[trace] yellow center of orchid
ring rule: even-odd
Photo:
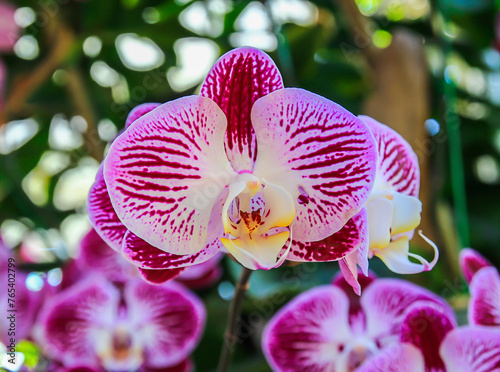
[[[250,173],[241,173],[229,187],[229,194],[223,208],[222,219],[226,237],[220,239],[227,250],[240,262],[246,267],[252,269],[262,268],[267,269],[278,266],[283,262],[286,253],[279,257],[281,251],[290,236],[290,226],[295,216],[295,209],[292,197],[285,189],[265,181]]]

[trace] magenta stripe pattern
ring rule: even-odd
[[[232,50],[221,57],[212,68],[202,86],[200,94],[215,101],[226,115],[228,123],[225,145],[228,157],[235,170],[252,170],[253,164],[257,156],[257,150],[255,136],[251,121],[251,110],[254,103],[257,99],[283,87],[282,79],[279,71],[270,57],[265,53],[257,49],[246,47]]]

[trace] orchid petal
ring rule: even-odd
[[[472,324],[488,326],[500,326],[500,276],[495,267],[485,267],[477,272],[472,279],[470,286],[471,299],[470,299],[468,311],[469,324]]]
[[[218,282],[222,275],[222,269],[220,265],[220,262],[225,255],[220,251],[218,254],[207,261],[203,263],[191,266],[185,270],[177,277],[177,281],[189,288],[196,290],[209,287]]]
[[[203,304],[196,296],[174,282],[170,282],[161,286],[153,286],[138,280],[133,282],[129,282],[125,288],[124,295],[129,310],[129,323],[136,329],[136,333],[144,347],[144,358],[147,362],[147,365],[155,368],[172,366],[181,362],[191,353],[196,346],[203,332],[206,314]]]
[[[164,269],[150,269],[138,268],[139,272],[145,281],[150,284],[155,285],[162,284],[179,276],[186,268]]]
[[[420,351],[413,345],[404,343],[402,344],[393,344],[386,347],[381,351],[368,359],[355,371],[357,372],[425,372],[425,366],[423,357]]]
[[[78,261],[80,265],[80,269],[86,272],[91,271],[97,271],[108,278],[109,280],[119,282],[124,282],[128,279],[136,274],[135,267],[126,260],[118,253],[111,249],[101,237],[97,233],[93,228],[85,235],[80,244],[80,255]]]
[[[500,333],[498,329],[482,327],[466,327],[456,329],[448,333],[441,344],[440,351],[440,355],[446,367],[446,371],[461,372],[500,372]]]
[[[132,109],[128,115],[126,120],[125,127],[126,128],[127,128],[135,121],[139,118],[143,116],[159,106],[160,106],[160,103],[145,103],[137,106]]]
[[[41,315],[41,319],[43,343],[40,344],[45,346],[45,351],[50,357],[60,361],[65,364],[91,363],[93,365],[98,363],[96,351],[97,340],[102,337],[102,331],[112,328],[115,318],[119,300],[119,291],[108,282],[99,277],[82,282],[55,296],[48,302]]]
[[[418,197],[420,178],[418,159],[408,142],[395,131],[389,127],[367,116],[361,115],[358,117],[369,127],[375,138],[378,150],[377,169],[377,174],[374,189],[379,190],[394,190],[405,195]]]
[[[193,372],[194,370],[194,366],[192,361],[190,358],[186,358],[186,359],[179,363],[173,366],[166,367],[160,368],[155,368],[143,365],[140,369],[139,372]]]
[[[102,163],[98,170],[95,181],[90,190],[88,199],[87,208],[91,224],[104,241],[113,249],[118,252],[120,251],[127,228],[123,224],[113,208],[103,174],[103,167]]]
[[[215,63],[202,86],[200,95],[211,99],[218,104],[226,116],[228,122],[225,143],[225,148],[229,160],[236,171],[247,170],[252,170],[257,154],[257,144],[250,113],[253,105],[256,100],[278,89],[284,88],[280,73],[273,61],[266,53],[254,48],[245,47],[235,49],[225,54]]]
[[[291,226],[295,239],[301,241],[317,241],[325,238],[340,230],[348,220],[360,210],[366,201],[375,177],[376,150],[373,138],[367,127],[353,115],[340,106],[322,97],[301,89],[286,88],[271,93],[255,102],[252,111],[252,120],[257,137],[259,150],[253,174],[287,190],[294,200],[296,213],[295,220]]]
[[[444,312],[433,306],[423,306],[419,307],[415,307],[408,313],[401,326],[401,333],[400,338],[401,342],[411,343],[419,349],[423,354],[427,371],[446,372],[444,364],[439,354],[439,348],[446,334],[452,330],[455,326],[455,321]]]
[[[127,260],[136,265],[144,269],[175,269],[198,264],[206,261],[215,256],[220,249],[221,243],[218,237],[214,239],[208,244],[201,251],[194,254],[182,255],[177,255],[165,252],[151,245],[128,230],[125,236],[122,253]]]
[[[115,211],[126,227],[142,239],[154,246],[172,254],[192,254],[200,252],[207,243],[208,235],[208,225],[213,208],[219,196],[235,175],[226,157],[223,146],[223,141],[226,125],[224,114],[212,100],[203,97],[189,96],[162,105],[135,121],[133,125],[114,141],[104,162],[104,176]]]
[[[442,309],[451,317],[454,312],[443,299],[431,292],[423,288],[409,282],[397,279],[378,279],[371,283],[366,289],[360,299],[361,305],[366,315],[366,331],[369,336],[378,339],[383,345],[395,340],[397,337],[401,323],[407,314],[412,308],[420,306],[435,306]]]
[[[342,259],[350,255],[356,256],[356,251],[361,250],[362,254],[367,253],[368,245],[367,217],[365,207],[357,214],[345,223],[342,229],[322,240],[313,242],[306,242],[293,240],[291,248],[288,254],[287,259],[291,261],[304,262],[333,261]],[[361,258],[360,264],[365,265],[361,262],[363,258]]]
[[[435,244],[422,234],[420,234],[424,240],[425,240],[430,244],[434,251],[434,258],[430,263],[422,257],[418,255],[409,252],[409,245],[408,236],[406,235],[401,236],[398,240],[392,241],[386,248],[375,250],[373,251],[374,255],[381,259],[391,271],[401,274],[416,274],[425,271],[429,271],[434,267],[438,260],[439,256],[439,252]],[[419,263],[410,262],[409,257],[411,257],[419,261]]]
[[[393,206],[390,200],[386,198],[377,197],[367,203],[366,207],[368,215],[369,241],[370,249],[383,249],[389,245],[391,238],[391,232],[390,228],[393,217]]]
[[[493,266],[488,260],[476,251],[469,248],[465,248],[460,251],[459,261],[461,270],[464,277],[467,283],[470,283],[473,277],[478,271],[484,267]]]
[[[262,347],[266,358],[274,371],[306,370],[311,371],[335,371],[335,364],[344,343],[352,337],[348,320],[349,302],[347,296],[339,288],[329,285],[314,288],[298,296],[282,308],[270,321],[263,332]]]

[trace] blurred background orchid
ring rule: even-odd
[[[212,0],[1,0],[0,7],[0,274],[4,288],[0,294],[0,369],[31,371],[216,371],[223,346],[235,346],[231,371],[293,370],[304,365],[334,368],[341,371],[494,371],[500,362],[500,279],[499,275],[500,209],[497,202],[500,179],[500,4],[492,0],[276,0],[254,1]],[[273,73],[268,83],[256,82],[259,98],[283,86],[295,92],[311,92],[339,105],[372,130],[378,154],[377,171],[370,195],[328,233],[303,242],[288,220],[276,232],[284,234],[291,225],[292,240],[269,255],[238,255],[236,238],[221,242],[219,252],[189,265],[158,259],[158,247],[151,246],[135,228],[116,214],[108,194],[103,163],[118,135],[166,102],[193,95],[211,98],[235,128],[226,138],[224,153],[236,173],[252,168],[258,156],[252,141],[237,131],[248,119],[255,100],[241,101],[246,85],[237,63],[229,58],[239,46],[256,54],[254,69],[265,62]],[[15,341],[17,365],[8,364],[8,262],[15,262],[17,316]],[[297,187],[277,169],[291,152],[277,146],[278,138],[270,137],[265,180],[275,177],[283,190]],[[225,334],[227,319],[235,319],[230,301],[241,303],[241,315],[235,334]],[[293,196],[295,214],[311,194],[306,186]],[[246,268],[278,267],[246,274]],[[269,104],[259,112],[273,112],[278,105]],[[235,150],[240,145],[247,150],[247,159]],[[228,211],[235,212],[239,204],[227,202]],[[256,198],[252,212],[264,202]],[[235,89],[221,89],[221,81]],[[208,225],[211,233],[221,226]],[[227,199],[217,201],[222,209]]]

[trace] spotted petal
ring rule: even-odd
[[[461,372],[500,372],[500,330],[483,327],[479,328],[467,327],[456,329],[448,333],[441,345],[440,350],[440,355],[446,367],[446,371]]]
[[[143,116],[159,106],[160,106],[160,103],[145,103],[137,106],[132,109],[128,115],[126,120],[125,127],[126,128],[127,128],[135,121],[139,118]]]
[[[382,345],[397,340],[401,324],[408,312],[415,307],[424,306],[435,306],[443,310],[448,316],[452,317],[453,311],[445,301],[433,293],[423,288],[409,282],[397,279],[378,279],[368,286],[361,297],[361,305],[366,315],[367,327],[367,333],[370,337],[377,338]]]
[[[355,372],[423,372],[426,370],[422,353],[413,345],[404,343],[400,344],[395,343],[385,348],[380,352],[366,360]]]
[[[228,123],[225,144],[227,155],[234,169],[238,171],[245,170],[252,170],[257,154],[257,147],[255,134],[251,121],[251,110],[255,101],[273,91],[283,88],[283,84],[280,73],[273,61],[266,53],[254,48],[245,47],[235,49],[225,54],[215,63],[202,86],[200,94],[211,99],[218,104],[226,116]]]
[[[138,119],[121,135],[114,141],[104,163],[104,175],[113,206],[120,219],[129,230],[152,245],[172,254],[192,254],[200,252],[207,243],[208,235],[207,231],[212,209],[219,196],[235,175],[226,157],[223,146],[226,124],[224,114],[212,100],[203,97],[189,96],[162,105]]]
[[[301,89],[285,88],[269,94],[256,102],[252,110],[252,120],[257,137],[259,152],[254,169],[254,174],[264,180],[280,186],[287,190],[294,200],[296,212],[295,219],[291,226],[294,239],[301,241],[317,241],[325,238],[340,230],[348,220],[360,210],[366,201],[374,181],[375,173],[376,152],[374,140],[368,128],[356,117],[340,106],[322,97]]]
[[[377,165],[377,174],[374,189],[379,190],[394,190],[402,194],[417,197],[419,193],[420,178],[420,174],[417,156],[406,140],[394,130],[387,126],[367,116],[360,115],[359,118],[369,127],[375,138],[377,145],[378,152]]]
[[[146,282],[150,284],[157,285],[162,284],[173,279],[177,278],[186,268],[164,269],[150,269],[138,268],[140,274]]]
[[[471,282],[473,277],[478,271],[484,267],[493,266],[486,258],[473,249],[465,248],[460,251],[459,261],[461,270],[464,277],[467,283]]]
[[[469,324],[474,324],[488,326],[500,326],[500,276],[495,267],[485,267],[477,272],[474,276],[470,285],[471,298],[469,304],[468,312]]]
[[[104,329],[112,328],[116,315],[119,299],[119,291],[108,282],[98,277],[81,283],[53,297],[43,310],[41,317],[42,333],[43,341],[39,345],[44,345],[45,351],[50,357],[69,365],[83,363],[98,364],[95,345]]]
[[[124,296],[128,306],[129,316],[129,323],[137,330],[136,334],[144,348],[144,358],[148,366],[157,368],[173,366],[183,361],[195,348],[203,332],[205,321],[205,310],[203,304],[196,296],[177,284],[173,282],[160,286],[153,286],[139,280],[133,282],[129,282],[125,290]]]
[[[177,255],[165,252],[151,245],[128,230],[125,236],[122,253],[126,259],[138,266],[145,269],[174,269],[194,265],[205,262],[217,254],[220,249],[220,239],[216,238],[209,244],[199,252],[189,255]]]
[[[80,255],[77,261],[80,269],[85,273],[97,271],[102,275],[106,276],[110,281],[123,282],[136,275],[136,268],[132,265],[117,252],[111,249],[101,238],[93,228],[85,235],[80,244]]]
[[[455,321],[444,312],[435,307],[423,306],[414,308],[407,315],[401,327],[401,341],[412,344],[418,348],[423,354],[427,371],[446,372],[445,366],[439,354],[439,349],[442,342],[447,333],[451,331],[455,326]]]
[[[265,356],[274,371],[293,371],[297,370],[318,371],[336,371],[335,367],[344,343],[352,337],[348,322],[349,302],[347,296],[337,287],[330,285],[317,287],[302,294],[291,301],[276,314],[267,325],[263,334],[262,345]]]
[[[103,174],[103,166],[102,163],[98,170],[95,181],[90,190],[87,203],[87,209],[90,221],[95,230],[108,245],[113,249],[118,252],[120,251],[127,228],[123,224],[113,208]]]

